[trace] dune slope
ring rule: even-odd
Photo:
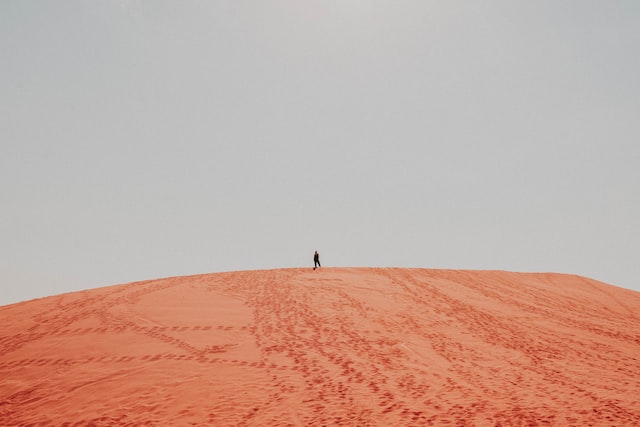
[[[401,425],[533,426],[640,425],[640,294],[576,276],[498,272],[412,269],[326,268],[236,272],[161,279],[66,294],[0,307],[0,425],[214,425],[218,426]]]

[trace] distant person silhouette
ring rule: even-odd
[[[314,256],[314,270],[319,267],[321,267],[320,261],[319,259],[319,255],[317,251],[315,251]]]

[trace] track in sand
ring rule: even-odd
[[[640,425],[640,294],[576,276],[482,271],[352,268],[311,268],[222,273],[154,280],[61,295],[0,307],[0,424],[20,426],[76,425],[117,426],[166,425],[268,426],[406,426],[441,425],[474,426],[607,426]]]

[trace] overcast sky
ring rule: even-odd
[[[572,273],[640,291],[640,1],[623,1],[279,1],[26,1],[0,1],[0,305],[76,290],[162,277],[224,271],[312,266],[316,248],[325,266],[386,266]]]

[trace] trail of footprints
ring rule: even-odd
[[[301,375],[306,398],[300,404],[306,411],[300,417],[302,424],[310,425],[371,425],[382,416],[393,413],[407,425],[461,425],[487,412],[488,400],[478,397],[478,402],[468,407],[454,403],[457,399],[445,402],[432,399],[434,391],[428,383],[417,381],[410,371],[396,364],[404,358],[394,339],[381,339],[372,332],[359,333],[352,323],[360,317],[365,321],[376,314],[368,311],[358,300],[337,289],[319,288],[319,292],[338,296],[331,305],[332,315],[331,321],[312,311],[306,299],[310,293],[309,289],[297,296],[295,287],[279,285],[275,276],[272,282],[262,283],[247,300],[254,309],[255,326],[251,329],[264,360],[285,355],[290,361],[291,370]],[[446,314],[489,342],[509,347],[509,343],[530,357],[544,353],[546,360],[552,359],[553,339],[534,345],[516,338],[521,331],[489,313],[477,310],[435,289],[429,289],[436,300],[426,301],[421,289],[425,285],[394,271],[384,272],[393,285],[400,287],[413,299],[414,305]],[[483,386],[471,371],[462,371],[463,362],[458,363],[458,358],[471,349],[453,346],[447,337],[431,334],[428,329],[416,323],[410,314],[398,313],[391,318],[381,319],[376,323],[384,330],[400,328],[426,336],[439,354],[450,362],[460,375],[476,387],[460,383],[447,378],[447,382],[432,374],[436,384],[444,384],[449,393],[459,394],[463,402],[469,400],[470,394],[494,391]],[[483,421],[497,425],[514,419],[523,424],[549,425],[554,423],[553,416],[540,417],[547,410],[542,407],[531,411],[517,410],[507,413],[495,413]],[[288,378],[272,371],[272,382],[278,389],[263,406],[276,406],[288,394],[299,392]],[[505,342],[485,332],[496,327],[512,341]],[[349,357],[340,351],[342,344],[354,351],[354,357]],[[513,407],[519,407],[519,398],[512,396]],[[350,310],[349,315],[341,316],[343,310]]]
[[[113,327],[81,328],[69,329],[65,329],[51,335],[78,335],[113,332],[118,332],[132,329],[138,332],[142,332],[148,335],[153,335],[154,333],[175,332],[200,331],[209,331],[214,329],[227,331],[231,331],[235,329],[239,329],[246,330],[246,327],[238,328],[231,326],[221,326],[214,327],[210,325],[204,326],[159,326],[145,327],[136,325],[132,323],[130,324],[132,325]]]
[[[50,366],[69,367],[79,365],[85,365],[91,363],[102,363],[106,364],[140,362],[150,362],[163,360],[186,361],[191,361],[199,363],[222,364],[274,370],[291,370],[289,366],[272,363],[263,360],[251,362],[243,360],[225,358],[221,357],[208,357],[204,354],[196,355],[190,354],[162,353],[138,356],[122,355],[98,357],[92,356],[76,359],[52,358],[26,359],[21,359],[0,363],[0,370],[5,369],[14,369],[23,367],[46,366]],[[225,353],[235,345],[228,344],[216,346],[207,353],[211,354],[220,354]]]
[[[415,407],[415,401],[421,399],[429,388],[427,384],[417,382],[408,371],[398,373],[396,364],[401,353],[395,340],[377,336],[374,332],[366,331],[363,335],[353,323],[353,309],[362,319],[370,315],[361,302],[338,289],[319,289],[318,292],[331,293],[337,295],[333,308],[336,314],[332,322],[327,323],[327,319],[312,310],[305,299],[305,294],[296,295],[296,287],[280,286],[275,279],[256,290],[249,303],[254,307],[255,328],[251,330],[265,361],[274,356],[285,355],[290,361],[291,370],[301,375],[306,398],[301,403],[306,410],[300,421],[306,425],[369,425],[381,415],[396,413],[409,424],[424,425],[427,419],[422,407]],[[272,382],[280,390],[266,402],[266,406],[278,405],[285,395],[298,391],[286,376],[281,376],[274,372]],[[340,350],[342,344],[355,351],[356,358],[346,357]],[[405,392],[401,395],[395,395],[391,390],[399,388]],[[349,316],[342,317],[341,312],[349,311]]]
[[[44,337],[60,335],[64,331],[68,331],[73,324],[96,315],[100,318],[104,317],[110,308],[122,303],[137,299],[143,295],[168,288],[171,283],[153,283],[149,286],[145,286],[148,282],[141,282],[136,284],[137,288],[132,292],[128,286],[120,286],[113,288],[102,294],[84,294],[58,297],[55,309],[33,315],[32,319],[36,324],[28,328],[25,332],[16,335],[0,337],[0,345],[4,354],[12,352],[31,342],[36,341]],[[67,302],[68,298],[72,300]]]
[[[116,356],[90,357],[79,359],[57,359],[53,358],[21,359],[0,363],[0,369],[11,369],[19,367],[36,366],[70,366],[89,363],[104,363],[165,360],[193,360],[205,363],[218,363],[226,360],[218,358],[211,358],[206,355],[226,353],[237,345],[229,343],[208,346],[200,350],[187,345],[187,354],[166,353],[140,356]],[[237,327],[225,325],[164,326],[141,327],[133,324],[124,326],[111,327],[77,328],[63,329],[47,335],[52,336],[79,336],[93,334],[117,333],[129,330],[144,334],[152,338],[159,339],[181,347],[185,342],[166,334],[186,332],[197,332],[220,331],[230,332],[235,330],[246,331],[247,327]],[[0,347],[5,348],[6,343],[26,339],[25,334],[19,334],[14,336],[0,337]],[[251,364],[257,367],[265,367],[265,364]],[[241,365],[247,364],[235,361],[227,361],[231,363],[236,362]]]

